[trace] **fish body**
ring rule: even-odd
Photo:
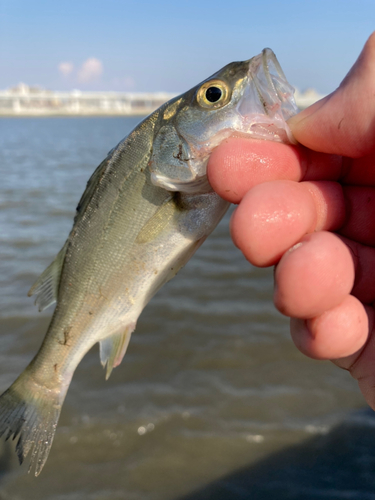
[[[138,318],[145,306],[158,289],[175,275],[218,224],[229,205],[212,190],[207,180],[206,167],[210,153],[220,142],[234,133],[247,134],[254,137],[288,142],[292,140],[285,120],[297,111],[293,99],[293,90],[288,84],[271,50],[265,49],[262,54],[248,61],[230,64],[194,88],[163,105],[142,122],[113,150],[94,172],[79,203],[72,230],[63,248],[30,291],[41,310],[56,302],[56,308],[41,348],[27,368],[0,398],[0,434],[5,434],[6,438],[20,436],[16,448],[21,463],[32,449],[30,468],[35,463],[35,475],[39,474],[47,459],[63,402],[75,369],[88,350],[96,343],[100,342],[100,359],[109,376],[113,368],[121,362]]]

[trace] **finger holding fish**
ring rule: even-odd
[[[213,152],[209,160],[207,170],[209,180],[212,186],[219,195],[232,203],[238,204],[249,190],[259,184],[277,180],[303,181],[326,180],[338,180],[342,174],[343,168],[343,159],[339,156],[315,152],[301,146],[288,145],[277,142],[268,142],[241,137],[232,136],[221,143]]]
[[[235,137],[228,140],[216,149],[208,166],[209,177],[215,179],[217,191],[231,197],[238,178],[231,183],[231,171],[241,171],[243,183],[239,204],[231,219],[231,232],[233,240],[251,263],[262,267],[277,264],[274,299],[277,307],[285,314],[300,317],[325,314],[351,294],[368,305],[373,302],[375,295],[374,274],[371,270],[375,254],[371,241],[373,217],[369,217],[373,188],[366,186],[347,187],[341,180],[354,175],[351,165],[355,166],[357,175],[372,184],[368,157],[350,161],[339,156],[316,153],[306,164],[306,157],[296,153],[296,147],[275,143],[267,144]],[[339,238],[326,238],[315,246],[315,231],[333,231],[346,236]],[[333,358],[342,356],[342,343],[333,342],[330,352]],[[324,263],[324,256],[333,256],[326,262],[332,262],[319,274],[315,257]],[[304,181],[323,171],[330,181]],[[359,337],[364,344],[368,333],[363,321]],[[304,244],[303,251],[311,257],[298,261],[301,240]],[[315,322],[315,332],[320,332],[327,322]],[[336,286],[338,269],[340,268],[340,280],[344,285],[344,289]],[[354,353],[349,341],[344,350],[347,355]],[[354,309],[364,311],[363,306],[356,302]],[[262,171],[261,160],[266,161],[268,168]],[[222,172],[227,183],[219,184]],[[300,286],[306,286],[306,293],[301,293]],[[259,184],[253,185],[253,173]],[[309,240],[304,237],[308,234],[313,235]],[[334,317],[340,318],[337,309]],[[227,195],[223,189],[227,189],[231,192]],[[313,310],[319,302],[320,308]],[[274,180],[283,177],[288,180]],[[287,251],[291,248],[295,249],[292,253]],[[242,162],[247,158],[246,167]],[[342,327],[346,324],[343,318]]]

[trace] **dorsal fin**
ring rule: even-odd
[[[97,187],[104,175],[106,171],[114,152],[116,148],[113,148],[108,154],[107,156],[95,170],[89,179],[87,183],[86,188],[80,199],[76,208],[76,219],[78,214],[85,211]]]
[[[100,341],[100,358],[102,366],[105,367],[106,365],[106,379],[107,381],[114,367],[118,366],[121,362],[125,354],[131,337],[131,333],[133,332],[135,327],[135,322],[126,327],[124,331],[112,335]]]
[[[68,240],[67,240],[53,262],[48,266],[28,292],[28,296],[36,295],[35,303],[38,307],[40,312],[42,311],[54,303],[58,297],[58,289],[64,260],[68,244]]]
[[[39,311],[42,311],[54,303],[58,297],[58,289],[60,281],[61,273],[69,239],[51,264],[42,274],[37,281],[28,292],[28,296],[36,295],[35,304],[39,306]],[[77,206],[75,220],[79,214],[85,211],[97,187],[105,173],[116,148],[113,148],[108,154],[105,160],[99,165],[91,176],[88,182],[85,190]]]

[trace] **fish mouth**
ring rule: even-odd
[[[265,48],[262,53],[252,58],[248,62],[247,82],[243,94],[237,106],[237,110],[242,119],[242,132],[257,138],[297,144],[285,120],[300,112],[294,100],[294,89],[288,82],[274,52],[270,48]]]

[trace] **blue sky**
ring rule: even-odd
[[[0,90],[21,82],[57,90],[78,88],[84,90],[151,91],[181,92],[186,90],[231,61],[247,59],[258,53],[267,46],[274,50],[290,82],[301,90],[312,87],[325,94],[335,89],[357,57],[364,43],[375,27],[375,0],[289,0],[285,1],[219,0],[161,1],[105,0],[65,0],[58,2],[47,0],[0,0]]]

